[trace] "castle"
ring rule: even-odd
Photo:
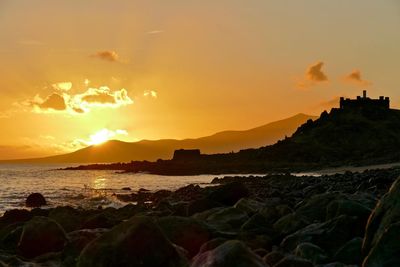
[[[378,107],[386,109],[390,109],[390,102],[389,97],[380,96],[379,99],[372,99],[368,97],[367,96],[367,91],[363,89],[363,97],[359,96],[355,99],[346,98],[342,97],[340,99],[340,109],[360,108],[371,107]]]

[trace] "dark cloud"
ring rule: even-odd
[[[312,65],[307,69],[306,76],[308,80],[316,82],[320,82],[327,81],[328,79],[327,75],[322,71],[322,68],[324,64],[323,62],[317,62],[316,64]]]
[[[359,85],[364,86],[370,85],[370,82],[362,79],[361,71],[359,70],[353,70],[352,72],[345,76],[345,81],[355,83]]]
[[[119,61],[119,56],[115,51],[109,50],[105,50],[103,51],[99,51],[92,55],[90,56],[95,57],[104,60],[108,61],[115,62]]]
[[[33,103],[37,106],[42,109],[47,109],[60,110],[58,111],[65,110],[67,107],[64,97],[56,93],[54,93],[50,95],[41,103]]]

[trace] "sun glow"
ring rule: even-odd
[[[128,135],[127,131],[119,129],[114,131],[107,129],[102,129],[94,134],[90,135],[88,144],[89,143],[91,145],[98,145],[110,140],[111,139],[115,137],[117,135]]]

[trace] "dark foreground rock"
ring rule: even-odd
[[[29,221],[24,225],[18,245],[18,251],[20,255],[26,258],[32,258],[51,252],[57,252],[62,250],[67,240],[66,235],[64,231],[60,226],[60,225],[53,220],[46,217],[42,217],[38,216]]]
[[[126,195],[117,197],[128,202],[125,207],[86,210],[69,207],[23,209],[7,211],[0,219],[0,262],[5,266],[66,266],[70,267],[113,266],[175,267],[186,266],[198,267],[243,266],[284,267],[289,266],[350,267],[400,266],[399,254],[400,248],[400,180],[393,183],[400,174],[400,169],[366,171],[362,173],[347,173],[321,177],[282,175],[270,175],[259,177],[229,177],[214,179],[214,186],[205,188],[195,185],[186,186],[173,192],[164,190],[154,192],[143,190],[136,192],[126,190]]]
[[[77,267],[84,267],[132,266],[175,267],[184,267],[189,265],[183,254],[167,239],[158,226],[155,225],[151,219],[144,217],[133,217],[133,218],[116,226],[108,232],[105,233],[88,244],[84,249],[79,257]]]
[[[191,267],[227,267],[231,266],[240,267],[267,267],[267,265],[263,262],[262,258],[257,255],[253,252],[243,243],[239,241],[235,240],[231,240],[226,242],[212,250],[207,251],[196,256],[193,260]]]

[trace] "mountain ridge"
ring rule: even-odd
[[[242,150],[248,148],[256,148],[267,145],[272,144],[288,135],[293,134],[300,125],[310,119],[316,119],[316,116],[300,113],[291,117],[272,122],[246,130],[229,130],[223,131],[207,136],[196,138],[176,139],[142,140],[135,142],[126,142],[118,140],[110,140],[105,143],[98,145],[86,147],[70,153],[46,157],[25,159],[1,160],[0,163],[100,163],[127,162],[137,160],[146,160],[153,161],[159,159],[167,159],[172,157],[174,150],[179,149],[199,149],[204,153],[210,154],[225,153]]]

